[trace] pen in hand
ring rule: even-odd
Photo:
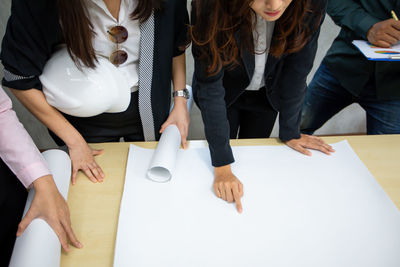
[[[399,20],[395,12],[393,11],[395,10],[391,10],[391,14],[393,19],[397,21],[399,21]]]
[[[393,11],[395,10],[391,10],[391,14],[393,19],[397,21],[399,21],[399,20],[395,12]],[[391,59],[400,59],[400,55],[393,55],[389,56],[390,58]]]

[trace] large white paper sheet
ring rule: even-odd
[[[10,263],[9,267],[53,267],[60,266],[61,246],[57,236],[50,226],[43,219],[34,219],[26,229],[22,235],[16,239],[16,241]],[[67,200],[71,171],[71,162],[69,156],[64,152],[60,150],[49,150],[42,153],[48,164],[48,165],[58,189],[63,197]],[[24,212],[24,217],[33,200],[35,193],[34,189],[31,189],[28,195],[27,201]]]
[[[121,205],[114,261],[114,267],[134,266],[139,267],[248,267],[275,266],[339,267],[400,267],[400,213],[351,148],[346,141],[333,145],[337,152],[330,156],[314,151],[312,157],[307,157],[284,146],[271,146],[233,147],[236,160],[232,167],[234,172],[244,184],[243,213],[238,215],[233,205],[216,198],[212,190],[213,175],[208,148],[179,150],[173,178],[169,183],[154,183],[145,177],[154,150],[132,146],[129,154],[124,191]]]

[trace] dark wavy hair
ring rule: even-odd
[[[234,64],[238,64],[238,58],[242,49],[248,49],[251,53],[255,54],[253,40],[253,30],[255,26],[255,13],[250,6],[253,0],[192,0],[192,16],[195,16],[190,29],[191,38],[199,53],[199,58],[207,61],[207,67],[206,71],[210,75],[216,74],[224,66]],[[293,0],[279,19],[276,21],[271,46],[269,53],[273,56],[278,58],[284,54],[297,52],[303,48],[314,31],[318,28],[318,24],[314,25],[309,25],[310,21],[306,19],[307,16],[316,12],[311,5],[311,0]],[[235,34],[239,34],[240,45],[235,38]],[[321,20],[323,14],[317,14],[319,21]]]
[[[97,60],[92,43],[92,38],[94,37],[93,26],[90,21],[87,9],[84,3],[84,0],[57,0],[59,16],[63,34],[64,40],[67,46],[68,51],[71,57],[79,67],[83,65],[88,67],[95,68],[95,64]],[[152,12],[162,9],[162,2],[165,0],[138,0],[138,4],[135,10],[130,15],[131,19],[138,19],[140,23],[144,22],[150,17]]]

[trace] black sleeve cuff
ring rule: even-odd
[[[9,88],[20,90],[28,90],[34,88],[40,90],[42,90],[42,85],[38,77],[32,77],[34,78],[18,79],[20,80],[7,81],[4,77],[2,80],[2,85]]]
[[[283,129],[281,128],[279,132],[279,139],[283,142],[285,142],[294,139],[299,139],[300,137],[300,130],[298,129]]]
[[[210,145],[210,152],[212,161],[212,165],[215,167],[219,167],[224,166],[230,164],[234,162],[234,159],[231,147],[230,148],[229,142],[227,145],[220,147],[216,147],[212,148]]]

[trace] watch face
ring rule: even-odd
[[[180,96],[186,98],[184,99],[189,99],[190,95],[189,90],[185,88],[185,89],[180,90],[176,91],[175,91],[172,93],[173,97]]]
[[[183,93],[185,98],[188,99],[189,99],[190,95],[188,89],[184,88],[186,89],[183,89]]]

